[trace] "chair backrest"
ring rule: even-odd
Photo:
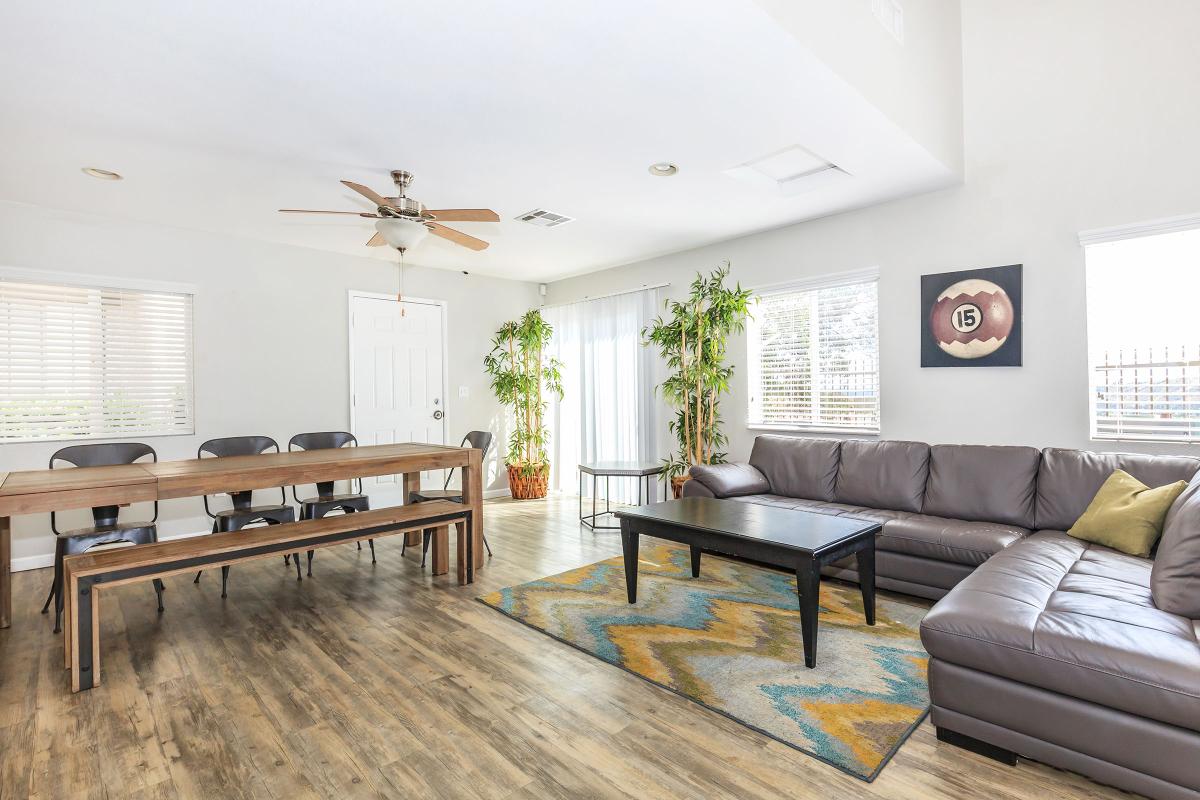
[[[468,446],[482,451],[481,460],[486,460],[489,451],[494,437],[490,431],[470,431],[464,437],[459,447]],[[448,487],[452,477],[454,469],[453,468],[447,472],[443,488],[444,490]]]
[[[206,454],[216,457],[258,455],[268,451],[281,452],[278,444],[273,438],[266,436],[235,436],[217,438],[206,441],[198,447],[197,458],[203,458]],[[241,510],[252,506],[253,490],[229,492],[234,508]],[[204,495],[203,500],[206,513],[210,516],[214,516],[208,506],[208,496]],[[282,503],[286,503],[286,491],[280,486]]]
[[[290,439],[288,444],[289,452],[295,450],[337,449],[348,445],[357,446],[357,439],[352,433],[343,431],[328,431],[326,432],[312,432],[296,434]],[[316,483],[318,496],[330,496],[334,493],[335,482],[330,481]],[[293,496],[297,502],[301,502],[293,485]],[[361,494],[361,479],[357,479],[359,490]]]
[[[469,447],[480,449],[484,458],[486,458],[494,437],[490,431],[470,431],[465,436],[460,446],[471,446]]]
[[[245,455],[257,455],[272,449],[278,453],[280,449],[275,440],[267,436],[235,436],[212,439],[205,442],[198,447],[198,457],[203,457],[207,454],[217,457],[221,457]]]
[[[131,442],[129,443],[106,443],[75,445],[59,449],[51,456],[49,466],[52,469],[56,468],[56,462],[61,461],[69,463],[77,467],[85,467],[130,464],[145,456],[150,456],[154,462],[158,460],[155,450],[147,444]]]
[[[55,470],[57,462],[65,462],[77,467],[87,467],[131,464],[148,455],[152,461],[157,461],[156,451],[150,446],[143,443],[130,442],[128,443],[100,443],[69,446],[58,450],[50,457],[49,468]],[[115,525],[119,514],[119,505],[92,507],[92,515],[96,526]],[[57,536],[56,517],[55,512],[51,512],[51,529]],[[155,500],[153,523],[157,520],[158,504]]]
[[[289,451],[297,448],[302,450],[325,449],[333,449],[342,447],[350,443],[357,446],[357,439],[352,433],[341,431],[329,431],[327,432],[313,432],[296,434],[289,441]]]

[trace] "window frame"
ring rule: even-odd
[[[1083,275],[1085,315],[1086,395],[1089,440],[1100,443],[1123,442],[1170,446],[1200,444],[1200,435],[1188,438],[1139,436],[1135,434],[1103,434],[1098,431],[1098,416],[1095,374],[1098,366],[1093,351],[1093,322],[1089,289],[1092,279],[1088,266],[1087,252],[1089,246],[1157,236],[1200,229],[1200,214],[1193,214],[1078,232]]]
[[[197,428],[195,339],[196,335],[196,299],[199,293],[195,285],[188,283],[124,277],[117,277],[52,270],[32,269],[0,265],[0,283],[25,283],[83,289],[146,293],[162,293],[184,295],[188,298],[189,327],[186,337],[188,384],[187,406],[189,410],[188,425],[177,430],[141,434],[120,432],[107,428],[97,433],[85,435],[52,435],[18,438],[0,438],[0,445],[29,445],[77,442],[81,443],[128,440],[132,437],[143,439],[155,439],[182,436],[195,436]]]
[[[807,423],[800,421],[778,422],[766,422],[753,419],[752,409],[754,405],[752,398],[761,393],[761,365],[758,332],[760,323],[754,316],[754,309],[746,327],[747,399],[745,424],[748,430],[789,433],[804,433],[874,437],[882,437],[882,387],[880,362],[879,311],[879,268],[870,268],[861,270],[833,273],[758,287],[754,290],[758,298],[800,293],[855,284],[875,283],[876,287],[875,341],[876,347],[876,400],[877,410],[875,427],[832,426],[815,422]],[[818,359],[814,359],[813,379],[815,383],[820,373]]]

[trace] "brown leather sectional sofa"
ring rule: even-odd
[[[931,717],[942,739],[1014,763],[1017,753],[1155,798],[1200,800],[1200,622],[1157,609],[1150,596],[1151,561],[1073,539],[1065,534],[1113,470],[1122,469],[1152,487],[1180,480],[1200,482],[1200,459],[1049,449],[759,436],[748,463],[693,468],[685,496],[711,496],[881,521],[876,558],[877,586],[938,601],[922,623],[922,638],[930,657]],[[857,576],[852,562],[831,566],[828,575],[854,581]]]

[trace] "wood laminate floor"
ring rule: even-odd
[[[185,576],[167,580],[166,614],[157,616],[150,586],[117,588],[103,606],[103,686],[72,696],[50,619],[38,613],[50,580],[49,569],[16,574],[13,628],[0,632],[0,798],[446,798],[826,798],[1129,798],[1075,775],[1025,761],[1012,769],[938,742],[928,722],[916,732],[873,784],[863,783],[758,733],[535,632],[474,601],[482,593],[620,554],[619,535],[580,528],[573,497],[521,503],[500,501],[487,504],[488,533],[495,555],[473,586],[459,587],[450,575],[433,579],[414,562],[401,559],[399,538],[377,541],[378,565],[352,545],[319,551],[313,578],[299,583],[280,559],[232,569],[229,599],[219,598],[219,572],[208,573],[197,587]]]

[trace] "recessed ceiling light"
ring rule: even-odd
[[[678,167],[674,164],[667,162],[660,162],[650,166],[648,171],[653,175],[658,176],[670,176],[678,173]]]
[[[95,178],[114,181],[122,180],[123,176],[116,172],[92,167],[86,167],[81,170],[86,174]]]

